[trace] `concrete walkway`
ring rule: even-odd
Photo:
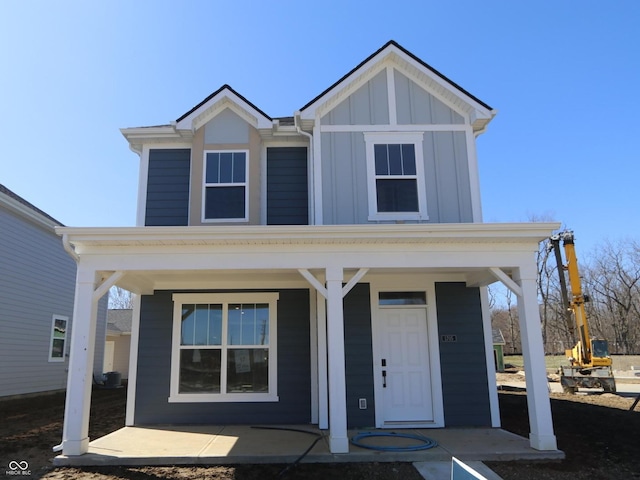
[[[328,440],[321,431],[311,426],[284,427],[304,430],[308,433],[284,430],[260,429],[244,426],[195,426],[183,427],[167,426],[150,428],[126,427],[90,443],[89,453],[75,457],[58,456],[54,461],[55,466],[121,465],[206,465],[274,463],[293,463],[320,437],[318,441],[301,462],[306,463],[369,462],[413,462],[424,478],[432,480],[449,479],[452,455],[463,461],[554,460],[565,458],[562,451],[541,452],[531,448],[527,439],[500,429],[484,428],[462,428],[411,430],[399,430],[395,432],[417,433],[436,441],[439,445],[428,450],[409,452],[382,452],[351,445],[349,454],[330,454]],[[400,438],[378,437],[366,440],[369,444],[397,446],[403,444]],[[488,479],[498,479],[489,469],[485,467]],[[358,432],[350,431],[350,438]],[[474,468],[483,468],[477,462]],[[413,445],[417,442],[406,440]]]

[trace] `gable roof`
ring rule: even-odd
[[[323,105],[338,93],[346,88],[369,69],[386,58],[395,55],[412,64],[420,70],[451,95],[461,99],[470,109],[476,111],[473,120],[481,120],[474,126],[476,130],[482,130],[495,114],[495,110],[487,104],[454,82],[393,40],[391,40],[361,62],[336,82],[321,93],[301,108],[299,112],[303,119],[311,119],[315,114],[315,110]]]
[[[28,216],[43,223],[48,226],[64,226],[63,224],[42,210],[32,204],[5,186],[0,183],[0,203],[13,207],[13,209],[19,211],[24,215]]]
[[[244,118],[256,128],[272,128],[272,118],[246,99],[227,84],[225,84],[177,119],[175,122],[177,129],[185,129],[194,130],[200,127],[214,116],[217,107],[225,108],[233,105],[245,112],[245,115],[252,118]]]
[[[107,330],[115,334],[131,333],[132,327],[132,309],[108,309],[107,314]]]

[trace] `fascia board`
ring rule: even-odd
[[[254,127],[259,129],[272,128],[273,121],[255,108],[228,88],[224,88],[219,93],[215,95],[202,105],[188,115],[176,122],[176,129],[181,130],[194,130],[201,125],[194,126],[194,121],[205,112],[210,109],[218,103],[226,99],[228,100],[246,112],[255,119]],[[210,118],[206,117],[206,121],[197,122],[203,124],[210,120],[213,116]]]
[[[57,235],[66,235],[70,243],[76,246],[83,245],[134,246],[138,247],[151,246],[220,244],[229,245],[286,243],[295,244],[378,242],[398,243],[463,242],[499,243],[508,242],[534,244],[550,236],[552,232],[560,227],[560,223],[525,223],[479,224],[466,224],[365,225],[303,226],[241,226],[147,227],[102,227],[94,228],[56,227]]]

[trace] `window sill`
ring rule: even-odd
[[[374,222],[379,221],[398,221],[425,222],[429,220],[429,217],[426,215],[422,215],[418,213],[382,213],[378,214],[368,215],[368,221]]]
[[[171,395],[168,399],[168,403],[234,403],[267,402],[279,402],[279,397],[274,394],[263,393],[253,394],[234,393],[230,394],[183,394]]]

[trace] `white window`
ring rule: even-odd
[[[248,151],[204,151],[203,222],[228,221],[246,221],[248,217],[248,184],[247,180],[248,158]]]
[[[52,326],[49,349],[49,362],[64,362],[65,360],[68,323],[68,316],[53,315],[52,320]]]
[[[365,132],[368,182],[369,212],[369,220],[427,220],[425,184],[423,153],[423,134],[413,132],[373,133]]]
[[[277,369],[276,326],[278,293],[250,293],[208,294],[173,294],[174,308],[170,402],[242,402],[277,401]]]

